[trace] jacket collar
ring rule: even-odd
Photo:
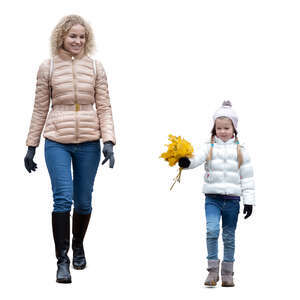
[[[61,47],[58,51],[58,55],[64,60],[72,60],[72,57],[76,58],[74,59],[79,59],[83,57],[85,55],[84,53],[84,49],[82,49],[82,50],[78,55],[74,55],[62,48]]]
[[[225,142],[221,139],[215,136],[214,139],[215,137],[215,142],[218,144],[225,144],[223,145],[227,144],[226,145],[235,143],[235,137],[232,138]]]

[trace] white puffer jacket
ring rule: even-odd
[[[242,165],[238,169],[237,149],[237,145],[234,138],[233,138],[225,142],[215,136],[215,143],[213,149],[211,161],[206,161],[210,150],[211,144],[209,143],[204,144],[194,155],[190,160],[191,162],[189,169],[195,168],[205,162],[205,171],[203,193],[208,194],[217,194],[242,196],[244,205],[245,204],[255,205],[255,188],[253,174],[253,170],[249,155],[244,146],[241,145],[241,149],[243,160]]]

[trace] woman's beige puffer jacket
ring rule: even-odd
[[[102,138],[103,142],[110,141],[115,144],[115,138],[113,121],[106,76],[104,69],[100,62],[96,62],[96,74],[94,74],[94,63],[92,59],[84,54],[80,54],[74,57],[67,51],[60,49],[58,53],[53,59],[53,69],[50,77],[50,69],[51,59],[45,61],[40,65],[37,77],[36,91],[34,107],[29,131],[26,143],[27,146],[38,146],[40,142],[40,137],[45,124],[44,137],[57,142],[66,144],[73,143],[80,143],[88,141],[93,141]],[[47,117],[50,104],[50,98],[52,98],[52,109]],[[92,107],[95,102],[96,110]]]

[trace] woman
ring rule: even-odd
[[[70,214],[72,202],[74,202],[72,229],[73,268],[78,269],[85,269],[86,261],[83,246],[83,241],[91,215],[91,196],[93,189],[93,185],[100,159],[100,143],[98,139],[102,138],[104,144],[103,153],[105,158],[102,164],[109,160],[111,169],[114,165],[114,158],[113,147],[115,143],[115,138],[112,114],[108,92],[106,75],[102,65],[89,57],[94,47],[94,42],[92,30],[88,23],[79,16],[75,15],[65,16],[52,31],[51,42],[52,58],[43,62],[38,70],[35,101],[31,123],[26,143],[28,149],[25,159],[25,166],[29,173],[36,170],[37,166],[33,160],[35,148],[39,146],[41,133],[45,125],[44,135],[45,141],[45,159],[51,180],[54,202],[54,208],[52,214],[52,224],[57,260],[57,283],[71,283],[71,277],[69,268],[70,262],[67,254],[69,249],[70,239]],[[51,110],[48,116],[50,98],[52,99]],[[71,162],[73,169],[73,180],[71,170]],[[92,108],[95,103],[96,110]]]

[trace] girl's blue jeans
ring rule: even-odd
[[[100,160],[100,140],[75,144],[66,144],[58,143],[47,138],[45,141],[45,159],[51,181],[54,203],[54,212],[67,212],[71,210],[72,203],[74,202],[74,209],[79,214],[87,214],[91,213],[92,209],[91,201],[94,182]],[[72,177],[71,164],[73,169],[73,179]]]
[[[218,260],[218,240],[220,229],[220,220],[222,216],[222,235],[224,247],[224,253],[223,260],[227,262],[234,262],[235,240],[235,233],[238,217],[240,207],[239,200],[225,200],[220,197],[216,197],[206,196],[205,205],[206,220],[207,234],[207,249],[208,253],[207,260]]]

